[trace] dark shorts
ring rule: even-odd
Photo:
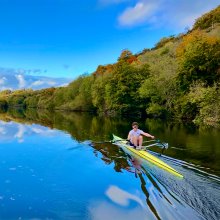
[[[137,147],[130,141],[129,141],[126,143],[135,148]]]

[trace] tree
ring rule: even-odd
[[[136,67],[130,64],[125,61],[121,60],[115,67],[114,71],[112,76],[107,83],[105,88],[106,92],[106,104],[108,109],[112,111],[118,112],[122,114],[130,112],[131,114],[137,112],[141,110],[141,99],[139,95],[138,90],[140,88],[141,84],[149,75],[149,67],[147,64],[140,67]]]
[[[122,51],[118,59],[118,61],[126,61],[127,60],[133,55],[131,51],[127,49],[126,49],[122,50]]]
[[[200,80],[208,86],[213,85],[220,77],[220,39],[218,38],[206,35],[201,31],[197,30],[188,35],[184,37],[182,42],[177,49],[178,60],[179,64],[178,79],[180,87],[183,91],[188,91],[191,84],[195,81]]]

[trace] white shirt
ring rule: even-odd
[[[129,133],[129,135],[132,139],[132,137],[137,137],[144,133],[142,130],[138,129],[136,131],[132,129]]]

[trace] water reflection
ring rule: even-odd
[[[17,140],[17,142],[21,143],[25,141],[25,136],[26,138],[30,135],[37,135],[39,134],[45,136],[51,136],[55,135],[55,130],[52,130],[40,125],[35,124],[31,125],[26,125],[15,122],[6,122],[0,121],[0,142],[4,142],[7,141],[9,142],[13,140]]]
[[[220,182],[220,178],[216,177],[217,182],[210,181],[207,175],[202,175],[203,172],[195,173],[193,169],[188,170],[188,166],[192,166],[190,164],[175,160],[175,163],[171,163],[172,166],[177,169],[181,169],[181,173],[186,177],[182,180],[181,180],[161,169],[159,169],[151,164],[139,158],[134,158],[127,155],[127,158],[122,156],[123,152],[118,149],[118,151],[106,144],[103,146],[99,144],[95,146],[95,149],[101,153],[100,158],[108,164],[114,163],[114,169],[118,172],[127,171],[140,180],[140,187],[145,198],[149,213],[151,213],[152,218],[161,219],[188,219],[193,217],[193,219],[203,219],[204,217],[208,219],[218,219],[218,215],[217,213],[219,209],[218,202],[220,201],[219,196],[220,190],[219,186]],[[117,191],[116,196],[111,200],[118,201],[121,199],[125,202],[125,195],[127,195],[127,199],[132,198],[128,194],[124,192],[120,194],[118,187],[113,187],[114,191]],[[170,164],[169,157],[165,157],[166,162]],[[135,201],[140,201],[135,196]],[[139,204],[143,204],[143,202],[138,202]],[[204,194],[201,194],[202,190]]]
[[[0,160],[2,173],[5,178],[0,180],[3,191],[0,191],[0,202],[6,207],[12,208],[11,202],[17,202],[15,206],[23,210],[11,218],[19,217],[20,213],[33,213],[28,218],[35,213],[41,219],[45,219],[45,216],[52,219],[127,219],[198,219],[219,219],[220,206],[219,208],[220,178],[218,177],[219,147],[217,139],[217,130],[213,133],[208,129],[208,134],[203,130],[192,128],[188,131],[186,126],[165,124],[149,119],[140,125],[166,141],[172,146],[161,159],[182,173],[185,178],[181,180],[161,169],[143,160],[128,155],[118,147],[107,142],[112,132],[126,138],[127,132],[130,128],[130,119],[114,119],[97,117],[87,114],[54,112],[56,113],[30,111],[22,112],[13,111],[0,114],[0,130],[1,156]],[[24,190],[14,190],[21,177],[29,182],[31,191],[36,187],[38,193],[34,194],[33,198],[28,197],[27,201],[36,200],[25,205],[31,209],[26,211],[19,205],[19,201],[25,202]],[[41,211],[45,214],[39,215],[41,206],[40,202],[44,196],[44,192],[50,200],[45,200],[51,210],[46,207]],[[72,137],[72,141],[67,141],[64,134],[58,130],[66,132],[68,137]],[[6,149],[3,144],[12,142],[10,148]],[[21,145],[20,152],[16,147],[15,142]],[[210,175],[207,168],[211,168],[214,175]],[[211,148],[208,144],[208,139],[212,138]],[[40,188],[46,189],[39,194]],[[184,149],[183,151],[174,148]],[[214,152],[214,156],[209,154]],[[51,193],[48,195],[47,189]]]
[[[173,123],[169,123],[158,120],[152,120],[148,119],[145,121],[140,121],[140,125],[143,130],[149,131],[155,135],[156,137],[169,143],[169,148],[165,153],[166,155],[199,165],[201,169],[210,169],[207,171],[219,175],[220,175],[220,144],[219,140],[220,130],[201,127],[199,129],[192,125]],[[5,122],[13,120],[19,123],[32,124],[39,124],[53,129],[54,128],[64,131],[72,135],[73,138],[82,141],[87,140],[98,141],[111,140],[111,134],[114,133],[125,138],[130,128],[130,124],[135,119],[123,118],[111,118],[97,117],[86,113],[62,112],[37,111],[32,109],[25,111],[17,110],[13,109],[8,112],[0,114],[0,119]],[[155,151],[159,150],[156,148],[151,148]]]
[[[114,202],[122,206],[128,206],[129,204],[129,200],[132,200],[138,203],[141,207],[145,207],[145,206],[140,198],[137,197],[139,196],[136,196],[123,190],[116,186],[110,186],[107,190],[105,194]]]

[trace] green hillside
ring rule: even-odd
[[[9,107],[37,108],[42,109],[77,111],[94,111],[99,113],[108,115],[123,114],[156,117],[164,118],[171,117],[179,119],[192,121],[198,124],[206,124],[214,126],[219,126],[220,122],[220,92],[219,88],[220,72],[220,6],[197,19],[192,29],[186,34],[180,34],[177,36],[164,37],[151,49],[145,49],[137,55],[128,50],[124,50],[119,57],[117,62],[113,64],[103,65],[98,66],[96,71],[89,75],[82,75],[71,83],[66,87],[45,89],[37,91],[28,90],[10,91],[6,91],[0,92],[0,105],[3,110]]]

